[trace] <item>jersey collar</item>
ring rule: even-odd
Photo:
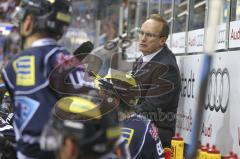
[[[44,39],[40,39],[32,43],[32,47],[46,46],[49,45],[56,45],[57,43],[58,42],[54,39],[50,38],[42,38]]]

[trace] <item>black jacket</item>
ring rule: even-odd
[[[178,66],[176,60],[175,56],[169,48],[165,45],[162,50],[143,66],[141,68],[138,72],[136,69],[136,67],[133,69],[134,75],[137,80],[141,86],[141,97],[137,106],[136,107],[136,112],[141,114],[154,121],[159,129],[160,137],[162,141],[164,147],[170,146],[171,141],[171,137],[175,135],[176,114],[178,106],[179,95],[181,87],[180,75]]]

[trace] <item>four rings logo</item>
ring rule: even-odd
[[[224,68],[223,70],[219,68],[220,69],[214,70],[216,69],[212,69],[209,76],[208,86],[207,97],[205,104],[205,110],[210,109],[212,112],[214,109],[217,113],[220,109],[222,113],[225,113],[227,109],[229,100],[230,86],[230,77],[227,68]]]

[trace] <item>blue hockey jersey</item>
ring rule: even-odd
[[[158,130],[154,123],[150,120],[140,115],[134,114],[128,118],[124,119],[123,122],[122,135],[125,140],[125,144],[128,144],[129,146],[130,153],[133,159],[163,159],[164,157],[164,152],[159,136]]]
[[[13,113],[11,113],[7,115],[6,118],[4,118],[0,117],[0,133],[2,136],[6,136],[13,137],[15,136],[14,132],[13,127],[11,124],[11,120],[13,120],[14,116],[13,118]]]
[[[43,127],[48,120],[52,108],[60,96],[57,92],[56,87],[51,86],[49,78],[54,69],[63,62],[66,62],[65,58],[70,58],[70,55],[68,51],[62,47],[57,45],[55,40],[51,39],[41,39],[34,42],[31,48],[23,51],[18,55],[13,58],[6,66],[2,71],[2,75],[5,82],[7,88],[11,96],[14,103],[14,113],[15,117],[14,122],[14,128],[16,136],[17,144],[17,154],[18,158],[35,158],[39,155],[40,149],[39,144],[39,140]],[[64,79],[55,79],[56,81],[52,81],[52,83],[61,81]]]

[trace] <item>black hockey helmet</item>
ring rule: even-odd
[[[59,149],[64,143],[64,139],[69,138],[74,138],[79,150],[79,155],[83,156],[102,155],[107,153],[113,151],[115,145],[121,133],[121,129],[119,124],[118,115],[115,105],[109,99],[109,102],[101,100],[96,98],[89,100],[89,97],[83,96],[79,97],[75,96],[71,96],[60,99],[56,104],[53,110],[50,120],[44,130],[41,137],[40,144],[42,149],[47,150],[55,151]]]
[[[58,38],[60,38],[63,33],[65,29],[64,28],[69,25],[71,21],[71,17],[72,9],[68,0],[20,0],[18,5],[15,10],[15,11],[12,16],[13,20],[19,24],[24,21],[26,15],[30,14],[34,16],[34,27],[32,33],[36,32],[40,32],[42,31],[50,33],[54,35]]]
[[[120,98],[121,104],[120,103],[121,108],[125,107],[125,106],[129,108],[127,109],[133,109],[137,104],[141,95],[140,85],[139,84],[137,80],[131,75],[127,73],[120,71],[111,69],[111,73],[102,78],[97,79],[97,82],[99,83],[95,84],[99,87],[99,89],[105,92],[105,94],[109,95],[112,94],[119,98]]]

